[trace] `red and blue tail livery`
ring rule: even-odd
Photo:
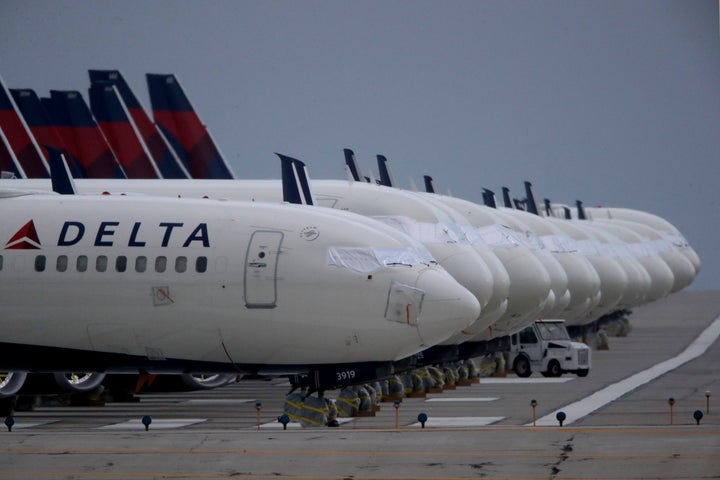
[[[235,176],[187,98],[175,75],[169,74],[146,74],[154,120],[182,160],[193,178],[210,179],[233,179]]]
[[[64,91],[50,90],[51,97],[41,100],[54,124],[68,151],[79,160],[80,165],[86,178],[127,178],[124,170],[92,115],[80,92],[76,91]]]
[[[12,173],[17,177],[40,178],[49,178],[49,169],[42,153],[20,112],[9,90],[0,77],[0,129],[2,133],[0,139],[4,145],[0,150],[0,169]]]
[[[163,179],[174,178],[178,179],[190,177],[181,160],[152,121],[119,71],[115,70],[89,70],[91,87],[100,86],[114,85],[129,115],[129,119],[134,125],[137,130],[139,141],[144,143],[160,173]],[[91,109],[98,120],[101,115],[91,96]]]

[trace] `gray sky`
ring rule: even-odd
[[[424,173],[433,176],[437,189],[480,203],[482,186],[499,192],[506,185],[520,198],[524,179],[532,182],[537,197],[562,202],[635,208],[658,214],[676,225],[700,254],[704,269],[689,289],[720,289],[718,182],[720,178],[720,42],[717,1],[660,0],[526,1],[184,1],[71,1],[3,0],[0,4],[0,74],[10,88],[31,88],[44,97],[50,89],[82,91],[87,99],[88,69],[119,69],[146,108],[150,107],[145,73],[175,73],[238,178],[280,178],[277,151],[305,161],[311,178],[345,178],[342,148],[353,148],[365,174],[376,170],[375,154],[385,154],[397,182],[409,189],[411,178],[420,187]]]

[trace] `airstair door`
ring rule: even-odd
[[[277,300],[277,264],[284,233],[276,231],[264,231],[260,230],[253,233],[250,240],[246,256],[244,276],[244,292],[246,308],[275,308]]]

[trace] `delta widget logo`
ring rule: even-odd
[[[41,244],[33,220],[30,220],[14,234],[6,244],[5,249],[41,249]]]

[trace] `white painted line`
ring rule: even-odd
[[[675,357],[662,362],[605,388],[581,400],[558,409],[563,411],[566,415],[565,425],[570,424],[584,417],[633,390],[678,367],[702,355],[717,339],[720,335],[720,315],[685,349],[685,350]],[[557,426],[558,422],[555,416],[557,411],[536,420],[536,425],[548,425]]]
[[[476,385],[491,384],[549,384],[564,383],[575,380],[575,377],[571,376],[566,376],[562,377],[532,377],[522,378],[518,377],[496,378],[480,378],[480,382]]]
[[[499,399],[499,397],[439,397],[435,398],[429,398],[424,401],[428,402],[488,402],[495,401]]]
[[[207,421],[206,419],[190,418],[181,418],[177,419],[152,419],[148,429],[150,430],[181,428],[190,425]],[[111,430],[145,430],[145,426],[140,419],[133,419],[125,422],[98,427],[98,429]]]
[[[429,417],[425,424],[425,428],[440,427],[469,427],[486,426],[503,420],[506,417]],[[410,425],[410,427],[423,427],[419,421]]]

